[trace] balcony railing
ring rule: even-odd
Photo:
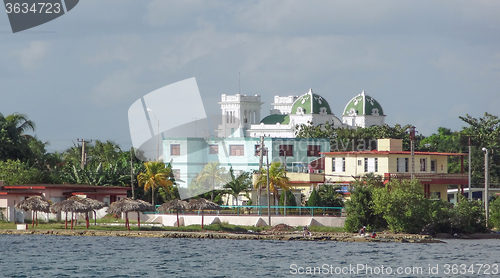
[[[444,184],[442,183],[457,184],[468,184],[468,173],[414,173],[414,178],[422,182]],[[411,173],[385,173],[385,180],[398,179],[411,179]]]

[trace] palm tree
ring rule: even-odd
[[[279,196],[278,189],[285,191],[291,190],[290,181],[286,175],[284,166],[279,161],[275,161],[270,164],[269,169],[269,188],[271,192],[273,192],[275,200],[275,204],[278,204]],[[263,169],[262,173],[259,177],[256,186],[265,186],[267,183],[267,169]]]
[[[318,191],[319,195],[321,198],[321,202],[322,206],[329,207],[343,207],[344,204],[343,199],[344,197],[341,186],[336,186],[332,184],[323,184],[323,185],[319,187]]]
[[[154,199],[154,195],[155,187],[160,186],[167,188],[173,185],[173,183],[170,179],[171,171],[170,167],[166,167],[166,165],[162,162],[158,162],[152,161],[150,162],[145,162],[144,165],[146,169],[144,173],[141,172],[137,177],[138,182],[140,187],[144,186],[144,190],[152,189],[152,204],[155,208]]]
[[[212,203],[214,199],[214,193],[216,185],[224,184],[227,180],[227,175],[225,169],[226,168],[219,168],[219,162],[211,162],[206,165],[199,175],[197,179],[197,183],[202,183],[206,185],[211,185],[212,191],[211,198]],[[203,187],[207,188],[206,186]]]
[[[232,166],[229,171],[231,179],[231,181],[224,185],[224,188],[230,189],[231,191],[231,195],[237,200],[239,193],[243,191],[247,191],[251,184],[252,183],[249,172],[246,172],[242,174],[237,177],[235,177],[234,172]],[[227,206],[227,201],[226,204]]]

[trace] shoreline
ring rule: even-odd
[[[302,241],[324,241],[347,242],[391,242],[414,243],[445,243],[440,240],[427,235],[399,234],[383,234],[379,235],[375,238],[365,237],[360,237],[355,234],[345,233],[331,233],[321,232],[313,233],[313,236],[303,237],[302,232],[255,233],[235,233],[211,231],[201,232],[158,231],[112,231],[90,230],[29,230],[22,230],[6,229],[0,231],[0,235],[45,235],[68,236],[103,236],[126,237],[170,238],[214,239],[249,240],[270,240],[291,241],[295,240]]]

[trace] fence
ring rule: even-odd
[[[292,206],[270,206],[271,212],[272,215],[291,216],[341,216],[343,207],[314,207]],[[205,210],[204,213],[206,214],[229,215],[260,215],[268,215],[268,206],[220,206],[222,210]],[[186,214],[186,211],[180,211],[179,214]],[[195,214],[201,214],[201,211],[194,211]],[[171,210],[170,213],[176,213],[176,210]],[[154,212],[145,212],[148,214]]]

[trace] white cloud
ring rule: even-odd
[[[15,51],[15,55],[19,57],[20,63],[23,69],[30,71],[32,71],[42,67],[43,65],[43,61],[50,49],[50,43],[42,41],[31,41],[27,47],[19,51]]]

